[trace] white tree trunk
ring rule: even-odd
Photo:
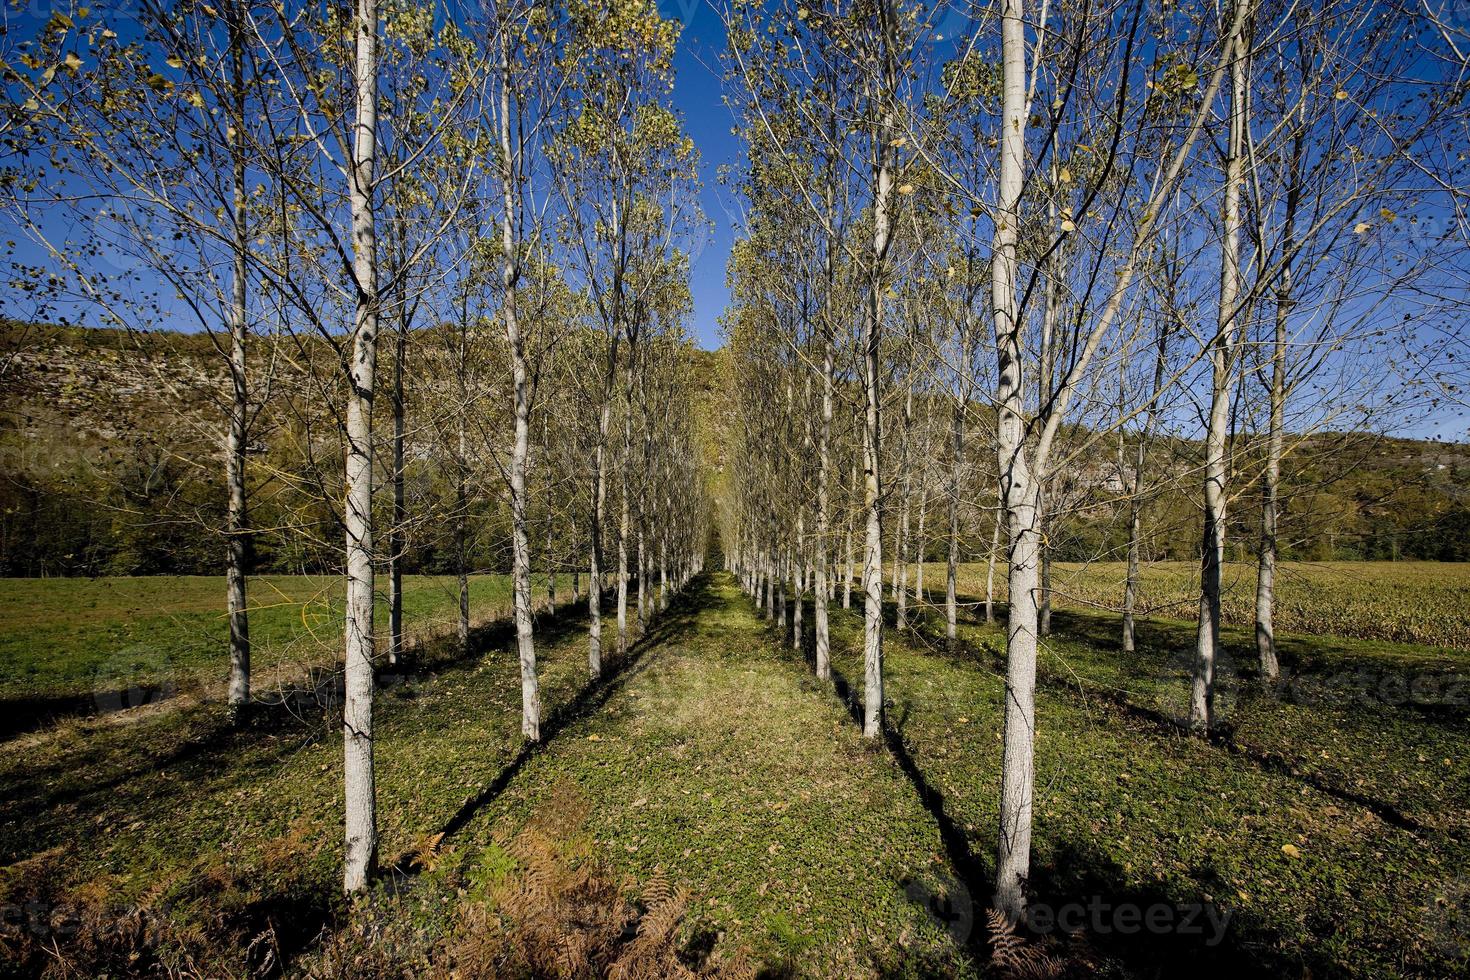
[[[853,507],[849,504],[844,539],[845,573],[843,583],[843,590],[842,609],[851,609],[852,584],[855,576],[855,556],[853,544]],[[857,463],[855,459],[850,486],[852,498],[856,498],[859,483]]]
[[[540,741],[540,702],[533,628],[530,559],[527,520],[527,473],[529,453],[530,388],[525,348],[517,310],[517,285],[520,273],[516,230],[518,223],[518,192],[515,173],[517,148],[512,145],[511,73],[506,25],[502,25],[500,44],[501,83],[499,97],[500,178],[503,202],[501,223],[502,268],[502,312],[510,355],[514,404],[513,439],[509,473],[513,544],[513,605],[522,687],[522,732],[527,741]]]
[[[1217,334],[1210,346],[1212,393],[1205,448],[1204,514],[1201,556],[1201,586],[1195,660],[1191,688],[1189,726],[1195,731],[1208,731],[1215,725],[1213,712],[1221,610],[1221,584],[1225,542],[1228,468],[1227,441],[1235,362],[1235,340],[1238,328],[1241,287],[1240,244],[1242,226],[1241,207],[1241,185],[1245,170],[1245,137],[1247,80],[1243,23],[1229,40],[1234,54],[1230,64],[1229,132],[1225,164],[1225,184],[1222,203],[1221,275]]]
[[[468,436],[465,419],[461,413],[457,421],[457,472],[455,530],[456,554],[456,575],[458,591],[458,610],[456,625],[457,645],[461,655],[469,653],[470,639],[469,588],[468,578],[469,568],[469,506],[468,483]],[[464,347],[461,343],[461,371],[464,363]]]
[[[999,835],[997,852],[995,908],[1011,922],[1018,922],[1025,909],[1025,886],[1029,873],[1034,773],[1037,549],[1039,543],[1036,493],[1025,446],[1022,327],[1017,294],[1019,207],[1024,177],[1026,48],[1021,0],[1002,0],[1002,101],[997,219],[991,267],[995,340],[998,360],[997,407],[997,439],[1000,486],[1008,527],[1009,607]]]
[[[1284,417],[1287,377],[1287,339],[1288,321],[1293,303],[1292,258],[1295,248],[1295,222],[1301,194],[1301,171],[1304,165],[1304,133],[1300,130],[1293,141],[1290,162],[1291,185],[1287,191],[1283,221],[1283,264],[1275,292],[1275,317],[1271,364],[1267,457],[1263,480],[1261,543],[1258,564],[1255,634],[1261,677],[1271,682],[1279,678],[1279,664],[1274,636],[1274,609],[1276,568],[1279,550],[1278,529],[1280,470],[1284,444]]]
[[[924,569],[926,545],[926,518],[928,503],[928,493],[927,488],[921,491],[918,512],[918,523],[916,537],[916,546],[912,546],[910,557],[915,569],[914,596],[916,602],[921,604],[925,601],[924,586]]]
[[[1039,551],[1040,578],[1039,587],[1039,605],[1037,619],[1038,635],[1042,637],[1050,636],[1052,631],[1051,623],[1052,603],[1051,581],[1052,565],[1051,549],[1047,542],[1049,528],[1045,513],[1047,504],[1045,487],[1038,482],[1036,497],[1038,504],[1038,521],[1040,530]]]
[[[964,426],[965,398],[957,396],[952,419],[951,453],[948,494],[948,541],[946,575],[946,638],[952,646],[957,640],[957,575],[960,541],[960,496],[964,457]],[[962,363],[968,364],[968,331],[962,339]]]
[[[789,558],[784,554],[778,558],[774,576],[777,582],[778,602],[778,627],[784,635],[788,614],[788,597],[786,587],[789,568]]]
[[[669,586],[667,570],[667,532],[661,532],[660,537],[658,557],[659,580],[658,597],[658,612],[667,611],[669,599]]]
[[[547,612],[549,616],[555,616],[557,601],[557,586],[558,570],[553,556],[554,540],[554,518],[551,512],[550,490],[548,488],[548,511],[546,540],[543,559],[546,565],[547,583]],[[546,437],[547,426],[543,425],[543,443],[549,443]]]
[[[349,187],[356,303],[346,411],[346,571],[344,743],[345,856],[344,889],[350,894],[364,889],[375,870],[378,842],[376,823],[373,738],[374,654],[373,615],[374,591],[374,552],[372,522],[373,461],[372,424],[378,321],[376,221],[374,200],[377,92],[377,0],[358,0],[355,24],[355,107]]]
[[[1005,518],[1003,502],[998,495],[997,502],[998,510],[994,517],[992,528],[992,537],[987,562],[986,596],[985,601],[985,622],[994,623],[994,590],[995,568],[999,545],[999,538],[1001,525]]]
[[[818,437],[817,535],[815,562],[816,585],[814,602],[816,674],[823,681],[830,680],[829,586],[827,565],[830,528],[829,480],[831,459],[830,440],[833,409],[833,360],[831,343],[823,339],[822,405]]]
[[[232,300],[229,313],[231,400],[226,443],[227,513],[227,609],[229,632],[230,670],[227,701],[232,716],[238,718],[250,702],[250,644],[246,588],[249,554],[246,473],[248,439],[247,334],[248,221],[244,135],[245,91],[243,60],[243,35],[239,12],[227,7],[233,102],[231,108],[235,137],[232,143]]]
[[[407,328],[400,310],[398,328],[395,334],[395,351],[392,398],[393,418],[392,451],[392,522],[389,532],[388,550],[389,554],[389,636],[388,663],[398,664],[403,654],[403,554],[406,549],[404,526],[406,519],[404,456],[405,428],[405,411],[403,373],[403,361],[406,355]]]
[[[1145,460],[1145,436],[1140,436],[1135,456],[1135,466],[1129,508],[1129,535],[1123,607],[1122,647],[1125,652],[1134,652],[1136,648],[1136,629],[1135,618],[1140,560],[1141,502],[1140,497],[1143,467]]]
[[[589,674],[594,681],[601,676],[602,656],[602,610],[601,606],[603,558],[602,540],[606,501],[607,442],[610,423],[611,404],[609,381],[605,388],[599,416],[599,425],[592,479],[592,505],[590,519],[590,563],[588,583],[589,634],[588,638]],[[608,378],[612,377],[616,356],[615,351],[609,355]]]
[[[618,571],[616,613],[617,631],[617,649],[620,656],[626,654],[628,647],[628,631],[629,539],[631,527],[631,514],[629,496],[629,471],[631,464],[631,425],[633,402],[632,390],[635,349],[630,346],[629,359],[626,375],[626,409],[623,421],[623,445],[622,464],[619,469],[620,489],[620,510],[618,530]]]
[[[884,265],[891,238],[889,203],[892,181],[889,144],[892,121],[890,112],[885,106],[875,142],[874,236],[867,308],[862,331],[862,368],[865,403],[863,432],[864,486],[866,537],[864,576],[864,736],[873,740],[881,734],[883,706],[882,615],[882,525],[880,468],[881,438],[880,345],[883,311]],[[885,90],[884,99],[892,93]]]
[[[1148,442],[1157,412],[1157,400],[1162,389],[1167,360],[1168,329],[1161,329],[1157,344],[1154,373],[1150,402],[1136,448],[1129,506],[1129,537],[1123,611],[1123,651],[1134,652],[1136,648],[1136,634],[1135,611],[1137,600],[1141,552],[1141,520],[1143,477]]]
[[[907,629],[907,604],[909,557],[911,549],[910,532],[911,503],[913,478],[912,441],[912,421],[913,383],[911,374],[902,417],[903,434],[900,455],[904,472],[901,496],[901,510],[894,557],[895,567],[893,579],[894,597],[896,601],[896,628],[901,631]]]
[[[803,635],[803,607],[805,596],[805,567],[802,553],[805,541],[804,512],[799,510],[796,531],[796,555],[793,562],[794,586],[792,648],[800,651]]]

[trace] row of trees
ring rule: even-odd
[[[345,6],[147,0],[120,10],[80,7],[52,14],[30,37],[6,39],[3,209],[25,244],[11,254],[34,320],[85,317],[131,334],[140,353],[159,350],[148,331],[180,325],[208,336],[219,369],[194,380],[154,357],[160,402],[184,405],[200,384],[217,411],[176,417],[201,432],[160,440],[200,470],[222,495],[231,665],[228,703],[239,714],[251,703],[248,579],[255,499],[289,500],[290,530],[324,548],[331,528],[346,587],[343,717],[346,837],[344,888],[353,893],[368,883],[377,861],[373,710],[375,669],[404,655],[402,564],[411,537],[446,536],[459,580],[459,639],[468,645],[470,542],[498,497],[507,511],[524,737],[540,739],[532,565],[546,569],[554,607],[557,568],[571,569],[574,598],[585,570],[590,677],[604,672],[604,594],[614,591],[618,653],[700,566],[707,518],[689,384],[687,240],[697,223],[695,151],[669,101],[676,30],[648,4],[587,0],[550,6],[518,0],[475,7],[364,0]],[[388,635],[375,636],[373,612],[386,590]]]
[[[884,566],[891,566],[898,628],[905,629],[926,514],[945,515],[947,635],[957,633],[956,571],[965,524],[984,514],[1007,560],[1007,677],[995,905],[1014,922],[1022,913],[1031,852],[1037,643],[1050,629],[1050,559],[1062,524],[1102,504],[1121,522],[1128,573],[1119,642],[1131,651],[1143,522],[1150,500],[1183,486],[1196,504],[1201,580],[1189,726],[1202,733],[1212,728],[1221,580],[1232,503],[1254,494],[1258,655],[1264,679],[1278,673],[1272,627],[1283,470],[1316,432],[1392,427],[1422,408],[1443,376],[1421,366],[1463,298],[1465,155],[1453,148],[1466,126],[1464,45],[1423,7],[1372,2],[1089,5],[1006,0],[973,14],[958,37],[936,38],[941,21],[927,4],[858,0],[838,3],[736,3],[729,16],[730,72],[751,160],[740,176],[750,221],[729,268],[735,305],[727,319],[742,424],[732,493],[719,516],[732,567],[784,625],[789,594],[799,643],[802,598],[812,596],[817,673],[829,676],[828,606],[838,595],[829,571],[860,565],[864,615],[864,734],[882,730]]]

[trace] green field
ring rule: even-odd
[[[944,644],[942,609],[921,608],[910,631],[885,638],[887,738],[865,745],[842,693],[861,682],[860,622],[855,610],[833,614],[837,691],[813,678],[808,660],[761,618],[727,575],[702,576],[599,687],[586,685],[584,619],[570,612],[538,626],[545,742],[530,752],[520,745],[517,665],[503,638],[384,690],[377,710],[378,804],[384,866],[401,869],[355,907],[339,898],[341,737],[329,714],[268,715],[233,731],[217,705],[182,700],[175,709],[79,720],[11,740],[0,764],[0,903],[64,922],[73,975],[176,970],[223,977],[275,972],[304,976],[471,975],[488,947],[485,922],[499,922],[521,954],[546,923],[594,934],[587,894],[654,915],[645,896],[673,890],[678,943],[707,966],[761,965],[771,977],[989,976],[984,914],[994,853],[1003,683],[1003,631],[967,605],[957,649]],[[1185,737],[1173,725],[1187,681],[1188,623],[1145,622],[1135,655],[1118,651],[1114,616],[1078,606],[1062,610],[1041,658],[1034,892],[1049,907],[1210,909],[1222,930],[1131,936],[1109,928],[1031,940],[1078,976],[1455,976],[1470,965],[1470,716],[1462,651],[1381,641],[1295,636],[1283,638],[1284,685],[1264,691],[1249,678],[1249,630],[1229,629],[1220,698],[1224,730],[1212,741]],[[0,933],[0,956],[32,974],[52,961],[43,944],[53,925]],[[126,631],[127,604],[91,618],[93,629]],[[555,901],[526,909],[527,896],[551,889]],[[1462,568],[1442,567],[1442,581],[1463,581]]]
[[[1470,650],[1470,564],[1430,562],[1287,562],[1278,567],[1276,631]],[[1190,562],[1157,562],[1142,566],[1137,611],[1140,616],[1176,621],[1191,620],[1197,616],[1199,580],[1197,564]],[[1127,566],[1121,562],[1095,562],[1086,564],[1055,563],[1052,586],[1057,607],[1100,612],[1120,609]],[[1224,570],[1222,611],[1226,625],[1249,627],[1254,623],[1256,570],[1254,564],[1228,564]],[[987,568],[984,562],[961,564],[957,581],[958,591],[973,603],[985,597]],[[932,601],[943,602],[946,570],[943,563],[927,563],[924,570],[926,592]],[[995,572],[995,597],[1002,603],[1006,594],[1005,566],[1000,563]]]
[[[222,686],[229,670],[223,578],[198,576],[0,579],[0,701],[86,697],[135,686],[169,685],[175,690],[211,690]],[[343,586],[341,576],[271,576],[252,577],[248,583],[253,668],[260,683],[268,683],[279,672],[332,663],[338,655],[343,625]],[[406,576],[404,606],[408,642],[452,629],[457,615],[457,580],[448,576]],[[511,603],[508,575],[475,575],[470,580],[471,620],[479,624],[505,615]],[[386,608],[380,602],[378,627],[386,630]],[[545,590],[544,577],[538,576],[534,588]]]

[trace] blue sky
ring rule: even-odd
[[[731,132],[734,121],[723,100],[720,60],[726,40],[723,22],[709,0],[657,0],[661,15],[685,24],[676,53],[674,101],[684,117],[687,128],[701,154],[702,207],[714,230],[700,244],[692,266],[691,285],[694,307],[690,331],[703,349],[720,347],[718,320],[728,301],[724,269],[734,240],[735,210],[731,195],[717,181],[718,168],[736,162],[742,145]]]

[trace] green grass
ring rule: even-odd
[[[881,749],[863,744],[841,705],[767,641],[744,599],[726,581],[672,611],[629,668],[525,761],[518,758],[519,689],[513,660],[500,650],[384,695],[378,709],[378,805],[385,863],[462,818],[444,848],[453,856],[424,889],[430,932],[447,928],[448,907],[438,905],[503,853],[495,842],[569,782],[593,802],[589,831],[616,868],[644,878],[661,866],[699,896],[699,920],[728,931],[733,945],[775,962],[800,957],[842,976],[851,957],[890,964],[910,955],[964,970],[964,954],[909,895],[914,887],[941,887],[945,864],[940,834],[896,764]],[[334,729],[310,721],[236,734],[222,728],[217,711],[192,708],[148,715],[127,726],[97,718],[20,740],[0,766],[0,900],[98,903],[115,915],[139,906],[163,911],[180,935],[201,937],[207,928],[261,929],[263,915],[296,911],[280,929],[312,927],[342,911],[335,897],[340,863],[340,737]],[[585,635],[570,621],[565,632],[540,646],[544,710],[553,718],[584,691]]]
[[[1450,976],[1470,962],[1470,930],[1466,930],[1466,831],[1470,826],[1470,728],[1464,703],[1436,707],[1348,699],[1341,704],[1254,695],[1238,675],[1222,677],[1222,712],[1231,729],[1227,740],[1210,742],[1181,735],[1169,724],[1182,708],[1189,678],[1179,651],[1189,637],[1170,627],[1147,628],[1141,650],[1129,658],[1097,636],[1095,617],[1067,614],[1040,653],[1034,888],[1061,901],[1100,894],[1142,903],[1211,901],[1233,914],[1231,948],[1187,962],[1247,970],[1361,976]],[[1004,688],[1003,629],[966,622],[959,653],[945,651],[942,616],[933,611],[911,635],[887,634],[885,663],[891,722],[924,780],[935,787],[985,875],[993,868],[993,830],[998,820],[999,746]],[[840,671],[861,677],[859,622],[851,613],[838,619]],[[1288,657],[1307,678],[1315,668],[1298,645]],[[1281,849],[1290,843],[1302,856],[1294,859]]]
[[[228,673],[228,637],[223,578],[198,576],[0,579],[0,700],[91,697],[93,693],[168,683],[179,689],[221,684]],[[257,576],[248,581],[253,668],[264,680],[275,667],[327,663],[337,654],[343,627],[343,589],[341,576]],[[405,617],[412,635],[450,628],[457,613],[457,586],[452,576],[406,576],[404,597]],[[503,616],[510,606],[509,575],[479,575],[471,577],[471,616],[476,622]],[[386,628],[386,611],[379,609],[379,629]]]
[[[1470,652],[1470,563],[1412,562],[1288,562],[1280,562],[1277,589],[1276,629],[1280,632],[1446,648]],[[1058,607],[1096,611],[1121,608],[1127,566],[1121,562],[1055,563],[1052,585]],[[1140,575],[1139,615],[1180,622],[1196,617],[1198,605],[1198,564],[1174,561],[1145,564]],[[1222,612],[1227,625],[1250,627],[1254,620],[1255,564],[1228,563],[1223,578]],[[981,562],[961,564],[957,578],[958,592],[984,600],[987,566]],[[944,563],[927,563],[924,570],[926,589],[942,599],[946,570]],[[995,570],[995,598],[1003,603],[1006,592],[1006,572],[1002,562]]]
[[[842,699],[758,617],[727,575],[698,580],[604,686],[586,686],[584,623],[566,615],[538,626],[546,744],[526,754],[520,742],[516,659],[499,646],[382,692],[376,713],[379,817],[385,866],[446,831],[430,868],[352,910],[339,900],[341,735],[325,717],[265,718],[237,733],[207,704],[78,721],[9,742],[0,770],[0,904],[53,903],[106,919],[143,907],[167,922],[163,949],[193,951],[212,975],[246,970],[267,923],[294,970],[323,972],[317,929],[394,936],[392,955],[407,969],[425,968],[487,880],[511,868],[505,842],[570,792],[588,803],[584,830],[599,860],[633,883],[663,873],[692,893],[689,930],[798,976],[970,976],[986,954],[982,917],[993,863],[1004,689],[999,628],[967,620],[961,649],[949,652],[932,609],[913,632],[885,638],[889,738],[866,745]],[[1043,655],[1039,707],[1034,891],[1044,903],[1209,904],[1232,916],[1222,944],[1208,947],[1198,937],[1097,934],[1048,945],[1088,975],[1453,976],[1470,963],[1463,903],[1468,893],[1465,706],[1351,698],[1340,703],[1256,696],[1247,673],[1227,674],[1221,699],[1230,737],[1212,742],[1180,735],[1167,721],[1183,679],[1172,664],[1188,633],[1166,623],[1147,626],[1138,655],[1117,652],[1110,619],[1065,613]],[[1293,642],[1285,661],[1310,686],[1335,669],[1446,669],[1433,650],[1409,662],[1365,646]],[[860,686],[857,615],[835,614],[835,668]],[[942,891],[959,911],[953,932],[925,904]]]
[[[286,948],[307,942],[337,908],[341,855],[341,738],[337,725],[321,713],[257,719],[253,728],[230,730],[219,707],[190,703],[174,710],[71,721],[53,730],[13,740],[0,763],[0,864],[0,901],[56,903],[121,915],[136,908],[151,909],[198,942],[227,926],[253,934],[273,920]],[[381,691],[375,708],[378,812],[383,862],[390,863],[450,818],[464,802],[489,784],[519,749],[519,688],[514,659],[497,650]],[[540,672],[544,705],[550,712],[569,701],[585,679],[585,641],[572,619],[561,636],[542,637]]]
[[[733,581],[722,577],[664,627],[661,642],[644,655],[597,714],[568,728],[463,830],[456,846],[497,855],[494,842],[507,836],[549,800],[559,784],[570,784],[592,803],[588,829],[615,869],[643,880],[662,867],[700,898],[701,920],[765,962],[800,961],[819,974],[841,976],[860,966],[920,960],[955,974],[968,971],[965,954],[912,897],[952,879],[937,827],[895,761],[879,747],[865,744],[843,707],[801,664],[771,642]]]

